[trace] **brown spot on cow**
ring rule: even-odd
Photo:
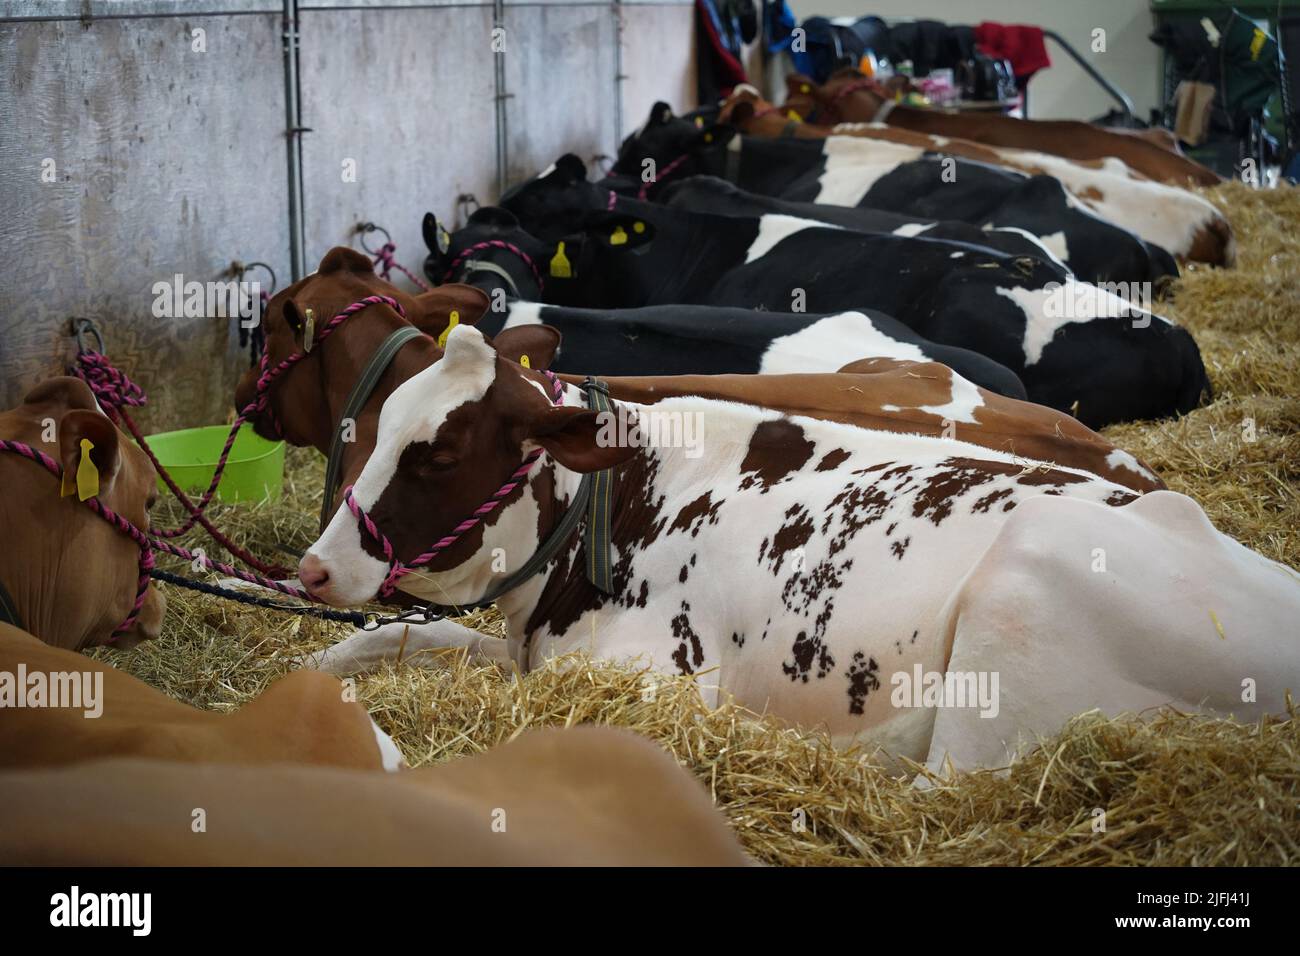
[[[755,429],[746,455],[740,466],[741,479],[740,488],[746,490],[756,485],[760,485],[760,493],[765,493],[773,486],[799,470],[812,458],[815,445],[806,438],[803,428],[784,418],[760,423]]]
[[[760,550],[760,561],[766,558],[769,567],[774,575],[780,572],[785,555],[807,544],[814,532],[814,524],[808,512],[800,505],[794,505],[784,514],[788,521],[773,537],[769,549],[766,538]]]
[[[689,531],[691,537],[696,537],[705,524],[717,524],[717,511],[725,501],[712,502],[711,494],[707,492],[682,508],[667,530],[668,534],[678,531]]]
[[[823,678],[833,670],[835,662],[833,657],[822,643],[820,636],[810,635],[805,631],[800,631],[791,648],[792,661],[782,665],[783,672],[790,677],[792,682],[800,681],[807,683],[815,665],[818,678]]]
[[[881,685],[878,674],[878,664],[874,657],[869,658],[862,651],[854,653],[852,662],[845,674],[848,680],[849,714],[854,715],[863,715],[865,700],[871,692],[879,690]]]
[[[820,460],[815,470],[819,472],[834,470],[842,464],[850,457],[850,453],[842,449],[833,449],[825,454]]]
[[[671,621],[673,636],[679,640],[679,646],[671,655],[683,675],[695,674],[695,669],[701,666],[705,660],[701,641],[698,634],[694,631],[689,619],[690,605],[686,602],[682,602],[680,611]]]

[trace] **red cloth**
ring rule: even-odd
[[[1040,69],[1050,67],[1051,63],[1047,53],[1042,30],[1037,27],[1022,25],[1011,25],[989,22],[983,22],[974,28],[975,40],[981,51],[990,56],[1010,61],[1015,76],[1022,89],[1025,81]]]
[[[711,59],[713,68],[712,77],[718,88],[720,97],[729,96],[735,86],[748,81],[745,69],[739,60],[725,45],[718,33],[712,18],[703,0],[696,0],[697,23],[706,43],[697,46],[697,56],[701,58],[707,57]]]

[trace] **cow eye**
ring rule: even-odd
[[[446,472],[454,468],[458,462],[454,457],[444,454],[437,454],[425,459],[417,467],[418,473],[423,476],[430,476]]]

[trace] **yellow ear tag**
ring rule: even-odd
[[[788,118],[797,122],[801,122],[804,120],[799,113],[792,109],[787,112]]]
[[[694,122],[697,128],[702,128],[704,124],[703,117],[696,116]]]
[[[530,361],[528,355],[525,354],[520,356],[519,363],[522,367],[527,368],[531,368]]]
[[[459,314],[457,310],[452,310],[449,314],[449,324],[438,337],[437,342],[440,348],[445,348],[448,337],[453,328],[457,326],[459,322]]]
[[[633,229],[636,233],[640,234],[644,233],[645,229],[645,223],[640,221],[636,221],[633,225]]]
[[[304,343],[304,351],[309,353],[312,349],[314,345],[314,314],[312,309],[308,308],[305,311],[305,316],[303,333]]]
[[[572,275],[572,270],[569,261],[565,255],[565,241],[560,241],[557,245],[556,253],[551,260],[549,266],[549,271],[551,276],[557,278],[570,278]]]
[[[805,94],[810,92],[810,86],[807,84],[802,84],[800,87],[800,92]]]
[[[711,143],[713,140],[713,134],[710,132],[706,132],[703,138],[705,143]]]
[[[627,234],[620,225],[614,229],[610,236],[610,245],[620,245],[625,244],[628,240]]]
[[[97,467],[89,455],[94,446],[90,440],[84,438],[80,441],[81,455],[76,474],[76,484],[78,497],[81,502],[95,496],[99,493],[99,475]]]

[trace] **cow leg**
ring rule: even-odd
[[[390,623],[371,631],[359,630],[335,645],[302,658],[302,667],[338,675],[365,673],[375,670],[385,662],[407,662],[422,666],[432,666],[443,651],[468,650],[471,662],[480,663],[508,664],[510,660],[505,640],[485,635],[448,620],[441,620],[422,624]]]
[[[953,598],[946,612],[952,643],[947,673],[998,674],[998,692],[989,717],[974,708],[938,710],[926,766],[940,774],[948,758],[956,768],[998,767],[1059,729],[1072,716],[1095,708],[1110,716],[1170,705],[1185,711],[1205,711],[1247,720],[1285,711],[1286,692],[1300,690],[1300,645],[1293,623],[1300,618],[1300,575],[1265,558],[1215,530],[1200,507],[1183,495],[1157,490],[1119,509],[1071,499],[1045,496],[1022,502]]]

